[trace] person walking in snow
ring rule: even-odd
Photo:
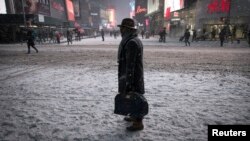
[[[219,34],[220,41],[220,45],[222,48],[225,38],[226,32],[226,28],[223,28]]]
[[[27,44],[28,50],[27,54],[30,54],[30,47],[32,47],[36,52],[37,54],[38,52],[38,50],[35,46],[35,35],[34,30],[30,29],[29,29],[27,33]]]
[[[189,37],[190,39],[190,34],[189,29],[186,29],[185,33],[184,34],[184,38],[185,44],[187,47],[187,43],[190,47]]]
[[[144,35],[145,33],[143,29],[141,32],[142,39],[144,39]]]
[[[67,41],[69,46],[69,43],[73,44],[72,43],[72,32],[69,30],[67,30]]]
[[[104,31],[102,28],[101,31],[102,41],[104,41],[104,34],[105,36]]]
[[[121,25],[117,26],[120,27],[120,31],[122,36],[122,39],[119,46],[118,53],[118,91],[120,94],[124,94],[132,92],[136,93],[142,96],[145,92],[144,87],[144,80],[143,59],[143,47],[142,43],[138,37],[137,31],[135,28],[135,24],[133,19],[129,18],[125,18],[124,20],[123,18]],[[130,131],[144,130],[142,129],[144,128],[143,121],[142,111],[139,111],[139,113],[134,113],[124,118],[125,121],[129,121],[133,123],[132,126],[127,127],[126,129]]]
[[[250,28],[247,35],[248,35],[248,43],[250,47]]]

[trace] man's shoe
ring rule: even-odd
[[[124,120],[128,122],[136,121],[135,120],[133,117],[127,116],[123,118],[125,119]]]
[[[144,125],[143,125],[142,121],[138,122],[133,122],[133,125],[126,128],[128,131],[136,131],[143,130],[144,129]]]

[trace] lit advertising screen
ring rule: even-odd
[[[0,0],[0,14],[6,14],[7,13],[6,8],[5,0]]]
[[[23,0],[24,4],[24,9],[26,14],[40,14],[50,16],[50,0]],[[15,7],[16,14],[17,13],[23,13],[22,4],[22,0],[16,0],[14,1]]]
[[[66,20],[67,19],[66,14],[65,5],[64,0],[50,0],[51,10],[51,16],[55,18]]]
[[[26,14],[37,14],[38,10],[38,0],[23,0],[24,8]],[[14,2],[16,14],[21,13],[23,13],[22,0],[15,0]]]
[[[112,26],[115,26],[115,11],[116,10],[112,9],[107,10],[109,11],[109,20]]]
[[[184,8],[184,0],[165,0],[164,9],[164,17],[167,19],[171,18],[170,17],[170,13],[174,11],[179,10],[183,8]]]
[[[159,8],[159,0],[148,0],[148,14],[158,10]]]
[[[138,22],[143,23],[144,23],[145,19],[145,14],[147,14],[147,3],[145,3],[145,0],[137,0],[135,4],[135,17]]]
[[[75,21],[74,9],[73,4],[71,0],[65,0],[67,9],[67,14],[69,22],[70,21]]]

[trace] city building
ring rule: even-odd
[[[229,26],[231,33],[234,28],[236,32],[236,38],[245,38],[247,30],[250,28],[250,1],[246,0],[199,0],[197,1],[196,10],[196,19],[195,28],[197,28],[200,32],[204,31],[209,33],[213,29],[217,30],[216,31],[217,35],[224,26]]]
[[[73,5],[72,0],[5,0],[6,5],[7,14],[0,14],[0,22],[1,42],[16,42],[20,41],[24,33],[25,28],[30,27],[34,28],[38,32],[43,32],[48,36],[50,31],[57,31],[63,34],[66,32],[67,28],[74,28],[75,17],[74,13],[74,9]]]
[[[164,27],[164,19],[163,15],[164,5],[164,0],[148,0],[147,3],[147,14],[145,15],[146,19],[146,30],[150,32],[151,33],[158,34]]]

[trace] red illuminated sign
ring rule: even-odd
[[[142,13],[147,11],[147,9],[145,8],[141,8],[141,6],[137,6],[136,10],[136,14]]]
[[[168,21],[171,17],[171,13],[170,10],[171,8],[169,6],[167,9],[166,7],[165,16]]]
[[[220,12],[224,13],[228,13],[230,9],[230,0],[211,0],[210,4],[208,4],[207,9],[208,9],[208,13],[212,14],[215,13]]]
[[[75,17],[74,12],[73,4],[71,0],[66,0],[66,1],[67,10],[68,20],[73,21],[75,21]]]

